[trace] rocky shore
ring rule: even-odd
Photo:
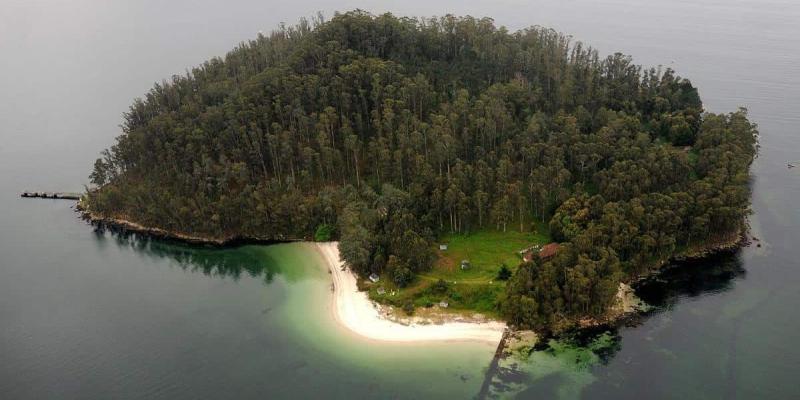
[[[97,227],[114,229],[137,233],[160,239],[175,240],[191,244],[202,245],[225,246],[235,245],[249,243],[266,244],[270,244],[301,241],[306,240],[303,238],[293,238],[279,237],[275,238],[261,237],[248,237],[236,235],[231,235],[220,237],[212,237],[173,231],[155,227],[146,226],[123,217],[119,216],[108,216],[93,212],[83,203],[80,200],[74,209],[80,213],[82,218]]]
[[[636,296],[635,289],[637,284],[656,275],[658,275],[663,267],[671,263],[702,259],[726,252],[734,251],[748,244],[747,229],[741,229],[728,235],[722,236],[701,246],[697,246],[687,249],[667,258],[658,261],[646,272],[628,282],[621,282],[613,304],[608,310],[606,314],[598,318],[582,318],[576,322],[565,322],[565,326],[573,325],[580,329],[617,325],[629,318],[648,311],[652,308]]]

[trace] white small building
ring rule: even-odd
[[[373,273],[369,275],[368,279],[374,283],[376,283],[379,281],[380,277],[375,273]]]
[[[449,307],[449,303],[447,301],[443,300],[439,302],[438,306],[441,308],[447,308]]]
[[[448,249],[448,245],[446,244],[440,244],[439,246],[439,250],[442,251],[446,251]]]

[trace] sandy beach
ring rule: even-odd
[[[483,323],[459,322],[447,322],[440,324],[413,324],[406,325],[395,322],[383,317],[366,293],[358,291],[356,277],[349,269],[342,271],[343,261],[339,258],[338,242],[316,243],[316,245],[328,265],[333,281],[333,313],[336,320],[343,326],[354,333],[367,338],[380,341],[409,342],[438,341],[479,341],[497,344],[500,340],[505,328],[505,323],[494,321]]]

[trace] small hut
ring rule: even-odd
[[[447,308],[449,307],[449,303],[447,301],[443,300],[439,302],[438,305],[441,308]]]
[[[440,244],[439,246],[439,250],[442,251],[446,251],[448,249],[448,245],[446,244]]]
[[[466,259],[461,261],[461,265],[460,266],[461,270],[466,270],[470,268],[471,266],[470,262]]]
[[[383,295],[387,292],[386,291],[384,287],[379,287],[377,290],[377,294],[379,295]]]
[[[379,275],[375,274],[377,273],[373,273],[368,276],[369,280],[374,283],[377,283],[380,279]]]

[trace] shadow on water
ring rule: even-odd
[[[744,278],[746,271],[743,267],[739,251],[720,254],[702,259],[685,261],[668,265],[657,274],[635,285],[635,289],[637,296],[653,307],[655,311],[671,308],[683,298],[688,297],[697,297],[716,294],[730,289],[736,279]]]
[[[604,365],[619,351],[621,342],[616,329],[609,327],[592,328],[567,333],[555,338],[543,339],[533,345],[521,343],[510,348],[510,354],[502,360],[492,381],[490,391],[487,398],[506,398],[510,397],[533,398],[547,398],[574,397],[579,389],[591,382],[591,368],[597,365]]]
[[[503,360],[493,380],[489,398],[580,398],[583,389],[596,381],[593,370],[608,364],[623,347],[620,331],[625,328],[639,326],[650,317],[675,307],[684,299],[712,295],[729,290],[737,279],[741,279],[746,275],[739,252],[735,251],[717,255],[699,260],[692,260],[673,263],[666,266],[658,273],[634,285],[635,293],[651,307],[649,311],[630,317],[612,326],[606,326],[570,332],[560,337],[542,340],[532,346],[523,344],[512,349],[510,355]]]
[[[571,332],[556,338],[542,340],[534,345],[519,344],[507,350],[511,353],[501,360],[491,382],[488,398],[576,398],[581,396],[585,389],[597,382],[597,368],[608,365],[623,347],[621,330],[642,324],[650,317],[675,307],[684,299],[712,295],[729,290],[737,279],[742,279],[746,274],[738,251],[698,260],[685,261],[667,265],[659,273],[634,284],[635,293],[652,307],[648,312],[628,318],[614,326],[605,326]],[[132,250],[144,257],[167,259],[184,270],[212,276],[228,277],[237,280],[246,274],[253,277],[263,276],[265,282],[270,283],[277,274],[292,274],[282,269],[283,259],[273,251],[265,251],[265,246],[238,246],[218,247],[186,244],[174,241],[158,239],[124,230],[96,229],[95,235],[99,248],[110,245]]]
[[[126,230],[95,226],[94,233],[99,248],[111,243],[122,249],[134,250],[138,255],[160,259],[168,259],[173,264],[188,272],[198,272],[208,276],[224,277],[239,280],[244,274],[255,278],[263,276],[265,283],[272,282],[276,274],[281,272],[280,261],[274,258],[270,252],[262,251],[262,246],[244,245],[219,247],[207,245],[195,245],[167,239],[156,238]]]

